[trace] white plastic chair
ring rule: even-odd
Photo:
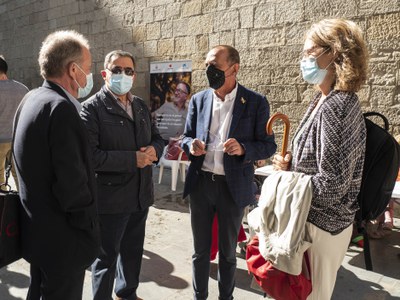
[[[176,191],[176,189],[178,174],[180,172],[181,181],[184,182],[185,178],[186,168],[190,165],[190,161],[182,161],[181,159],[183,152],[183,151],[180,153],[177,160],[169,160],[165,158],[166,151],[168,146],[167,145],[164,149],[163,153],[159,161],[159,168],[160,166],[159,175],[159,185],[161,182],[164,169],[165,166],[171,168],[171,189],[172,191]]]

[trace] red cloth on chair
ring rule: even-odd
[[[210,255],[210,261],[216,260],[215,259],[218,252],[218,222],[217,215],[215,214],[212,227],[212,239]],[[238,236],[238,242],[241,242],[247,240],[247,238],[246,234],[242,225],[241,225]]]

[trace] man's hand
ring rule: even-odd
[[[234,138],[229,138],[223,145],[223,152],[227,153],[229,155],[236,155],[240,156],[244,154],[245,152],[245,151],[242,145]]]
[[[156,152],[153,146],[149,146],[145,147],[141,147],[139,151],[136,151],[137,167],[139,168],[143,168],[147,166],[152,165],[153,162],[157,160],[157,157]]]
[[[194,139],[191,145],[190,149],[190,153],[195,156],[198,156],[206,154],[205,147],[205,143],[202,141],[196,138],[197,139]]]

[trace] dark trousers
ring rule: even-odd
[[[56,269],[52,270],[43,269],[31,264],[30,269],[31,280],[29,289],[28,291],[27,300],[82,300],[83,286],[85,272],[85,268],[74,272],[64,272],[66,271]]]
[[[116,279],[115,288],[115,294],[122,299],[133,300],[137,299],[136,290],[139,284],[139,278],[141,266],[145,233],[145,226],[149,208],[145,210],[131,213],[115,214],[101,214],[100,218],[102,245],[102,250],[100,255],[95,261],[92,266],[92,278],[93,300],[105,300],[112,299],[112,290],[114,282],[114,278]]]
[[[216,212],[218,216],[218,244],[219,252],[218,275],[219,299],[233,299],[233,291],[235,286],[236,254],[237,239],[243,215],[244,209],[237,206],[232,197],[224,177],[213,178],[201,175],[197,186],[190,195],[190,205],[191,221],[194,243],[194,254],[192,257],[193,277],[194,299],[199,300],[208,298],[208,283],[210,268],[210,255],[212,227],[214,215]]]

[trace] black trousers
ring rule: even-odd
[[[210,176],[210,174],[201,175],[197,186],[194,191],[190,194],[190,205],[191,221],[194,243],[194,253],[192,257],[194,299],[199,300],[208,298],[208,283],[210,268],[210,252],[212,236],[212,225],[215,212],[218,216],[218,245],[219,251],[218,274],[219,299],[228,300],[233,299],[233,292],[235,285],[236,253],[237,239],[242,220],[244,209],[237,206],[232,197],[224,176]]]
[[[92,265],[92,281],[93,299],[98,300],[111,299],[112,295],[112,290],[114,283],[115,278],[115,294],[122,299],[131,300],[137,300],[136,290],[139,284],[139,280],[143,251],[143,247],[145,235],[145,226],[149,209],[148,208],[143,211],[119,214],[101,214],[100,216],[102,247],[102,252]]]
[[[30,269],[31,279],[30,286],[28,291],[27,300],[82,300],[83,287],[85,272],[84,268],[74,272],[66,272],[62,270],[57,270],[53,269],[49,270],[41,268],[31,264]]]

